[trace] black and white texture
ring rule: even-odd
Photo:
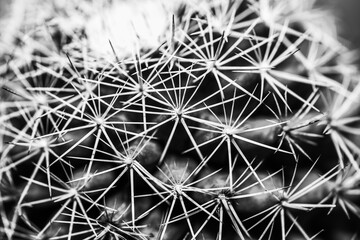
[[[333,17],[312,1],[262,0],[191,0],[171,1],[159,0],[117,1],[65,0],[61,1],[17,0],[7,6],[0,21],[3,30],[0,37],[0,239],[175,239],[359,239],[360,168],[359,164],[360,142],[360,75],[354,62],[355,56],[338,38]]]

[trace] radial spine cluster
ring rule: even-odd
[[[198,240],[253,239],[337,239],[352,240],[359,239],[360,209],[360,74],[353,63],[354,55],[338,40],[332,17],[310,0],[183,0],[177,1],[155,0],[119,1],[65,0],[61,1],[17,0],[3,6],[6,10],[0,17],[0,26],[4,29],[0,34],[0,238],[41,240],[74,239],[98,240],[141,239]]]

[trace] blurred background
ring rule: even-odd
[[[338,20],[338,31],[340,35],[344,40],[346,44],[352,49],[355,48],[360,50],[360,0],[321,0],[320,3],[325,7],[331,10]]]
[[[338,31],[345,44],[351,49],[360,49],[360,0],[316,0],[320,7],[323,7],[328,9],[335,15],[338,20]],[[8,11],[8,7],[11,2],[17,0],[0,0],[0,18],[6,15]],[[304,0],[288,0],[291,1],[306,1]],[[28,1],[26,0],[22,0],[23,2]]]

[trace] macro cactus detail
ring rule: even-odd
[[[360,209],[360,75],[353,62],[354,54],[338,40],[331,15],[317,6],[315,1],[257,0],[180,0],[62,1],[16,0],[5,5],[0,21],[3,30],[0,37],[0,239],[91,239],[104,240],[127,239],[292,239],[359,239]]]

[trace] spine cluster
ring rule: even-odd
[[[17,0],[9,8],[10,14],[0,19],[0,25],[12,29],[0,33],[0,148],[0,239],[93,239],[104,240],[127,239],[292,239],[358,239],[360,210],[359,168],[360,138],[360,87],[358,71],[351,62],[352,55],[337,39],[325,13],[315,7],[313,1],[244,0],[120,1],[25,1]]]

